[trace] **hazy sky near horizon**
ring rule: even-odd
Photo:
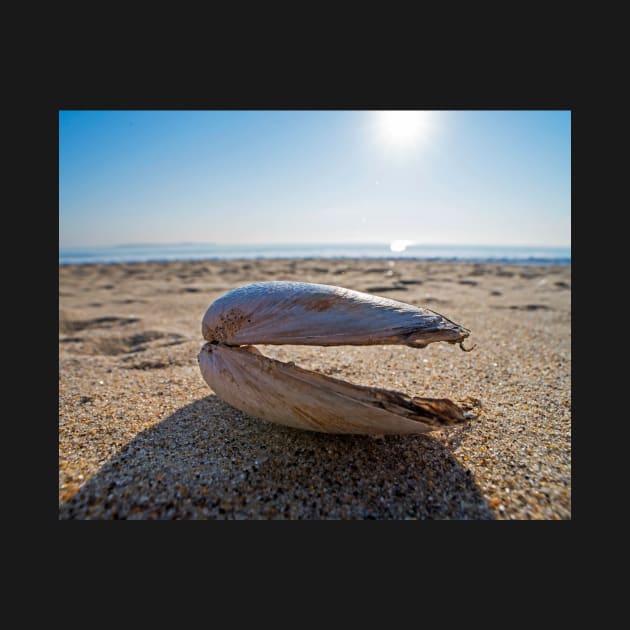
[[[570,246],[571,204],[571,115],[569,111],[446,111],[422,112],[330,111],[60,111],[59,118],[59,242],[61,247],[103,246],[130,243],[212,242],[223,244],[250,243],[388,243],[399,240],[431,244],[541,245]]]

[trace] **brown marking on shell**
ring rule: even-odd
[[[213,331],[214,329],[215,328],[211,327],[204,322],[202,322],[202,337],[208,341],[213,341],[214,339]]]
[[[378,388],[370,388],[374,393],[379,405],[388,410],[411,419],[419,419],[430,424],[434,425],[438,428],[445,425],[450,425],[465,422],[466,418],[460,408],[448,399],[410,397],[402,393]]]
[[[224,378],[230,381],[234,384],[236,385],[237,384],[232,374],[229,370],[223,368],[219,370],[219,374]]]
[[[212,328],[202,323],[202,333],[205,339],[221,343],[225,342],[239,331],[247,321],[247,317],[239,308],[232,308],[225,313],[221,315],[219,323]]]
[[[303,409],[297,406],[292,406],[293,412],[302,418],[316,430],[321,432],[325,432],[330,430],[330,425],[326,421],[326,419],[318,419],[313,415],[308,413]]]
[[[306,310],[313,311],[322,312],[327,310],[337,303],[339,298],[336,294],[326,296],[315,296],[309,295],[298,301],[303,305]]]

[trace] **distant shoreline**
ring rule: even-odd
[[[326,244],[322,245],[184,245],[179,244],[159,246],[151,245],[131,247],[60,248],[59,253],[59,264],[129,264],[133,263],[240,260],[258,261],[295,259],[300,260],[318,259],[335,260],[402,260],[457,263],[481,263],[543,265],[571,265],[571,247],[502,246],[420,245],[410,245],[403,252],[391,251],[385,244],[347,245]]]
[[[226,258],[214,257],[187,259],[169,258],[133,260],[85,261],[80,262],[59,260],[59,266],[79,266],[112,265],[181,263],[186,262],[218,262],[222,261],[239,262],[257,262],[290,260],[297,259],[306,261],[327,260],[333,261],[338,260],[350,261],[357,260],[392,261],[409,261],[443,263],[484,264],[495,264],[543,266],[571,266],[571,259],[496,259],[434,258],[386,256],[376,257],[337,256],[333,257],[313,256],[298,257],[292,256],[285,256],[269,257],[259,256],[255,257]]]

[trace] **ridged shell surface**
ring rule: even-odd
[[[206,382],[222,400],[253,417],[297,428],[321,432],[348,434],[421,434],[466,421],[462,411],[453,403],[446,399],[413,398],[398,392],[352,384],[266,357],[251,347],[232,347],[219,344],[206,343],[199,354],[200,369]]]
[[[469,331],[435,312],[393,300],[339,287],[311,283],[272,281],[249,284],[226,293],[210,305],[202,319],[202,334],[207,341],[234,345],[269,344],[319,345],[324,346],[347,345],[403,344],[419,348],[435,341],[460,342],[469,336]]]

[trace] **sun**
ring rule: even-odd
[[[407,147],[414,146],[426,138],[431,129],[432,119],[432,112],[419,110],[397,110],[395,111],[384,111],[378,112],[377,116],[378,126],[381,138],[386,144],[399,147]]]

